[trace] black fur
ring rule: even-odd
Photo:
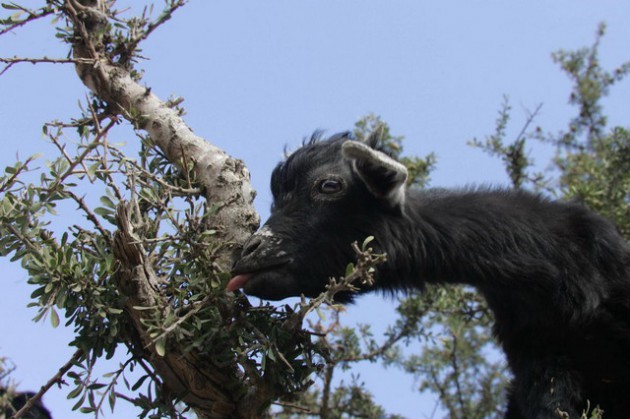
[[[36,395],[32,392],[10,392],[11,397],[7,400],[8,405],[0,405],[0,418],[10,418],[21,409],[22,409],[29,399]],[[25,419],[53,419],[49,411],[39,399],[28,412],[22,417]],[[0,387],[0,397],[4,397],[6,394],[6,389]]]
[[[577,419],[588,403],[602,407],[606,418],[630,417],[630,252],[625,241],[611,223],[584,207],[573,203],[556,202],[528,192],[497,189],[405,191],[403,200],[374,195],[372,175],[389,185],[393,175],[386,167],[375,168],[374,161],[353,160],[342,154],[342,144],[350,140],[348,134],[340,134],[324,141],[310,141],[275,168],[271,182],[274,201],[271,215],[264,228],[249,240],[234,267],[235,274],[247,276],[244,291],[270,300],[303,294],[313,297],[323,291],[330,277],[342,275],[348,262],[354,259],[349,243],[375,236],[375,249],[388,253],[388,261],[377,269],[375,288],[383,290],[422,288],[425,283],[462,283],[472,285],[482,293],[496,317],[495,333],[503,348],[515,377],[509,398],[507,418],[556,418],[558,409]],[[342,183],[342,191],[322,193],[322,179]],[[341,301],[350,301],[351,295],[341,295]]]

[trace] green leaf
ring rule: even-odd
[[[345,274],[344,274],[346,277],[352,274],[352,273],[355,269],[355,267],[353,263],[349,263],[346,268],[345,270]]]
[[[112,200],[107,196],[101,196],[100,201],[104,206],[108,208],[115,209],[116,207],[116,206]]]
[[[77,131],[80,137],[85,138],[86,138],[89,136],[90,130],[89,126],[85,125],[79,125],[81,126],[77,127]]]
[[[117,397],[116,396],[114,391],[110,391],[108,396],[108,400],[112,414],[114,411],[115,405]]]
[[[166,350],[166,341],[165,337],[160,337],[155,343],[155,348],[156,352],[160,357],[164,357]]]
[[[83,394],[80,398],[74,405],[72,408],[73,411],[79,409],[85,400],[85,394]]]
[[[67,395],[67,399],[72,399],[78,397],[82,392],[83,388],[82,386],[78,386]]]
[[[326,321],[326,317],[323,311],[318,307],[317,306],[316,310],[315,310],[317,314],[319,319],[323,322]]]
[[[51,307],[51,317],[50,315],[51,324],[53,328],[57,328],[59,324],[59,317],[55,309]]]
[[[98,162],[88,166],[87,171],[88,176],[91,178],[93,178],[99,168],[100,168],[101,164],[102,163]]]
[[[66,375],[71,378],[76,380],[80,380],[81,378],[79,374],[74,371],[69,371]]]
[[[94,209],[94,213],[95,213],[104,217],[113,215],[113,211],[107,208],[99,207],[98,207]]]
[[[147,378],[149,378],[149,375],[144,375],[132,386],[131,390],[134,391],[138,390],[142,385]]]
[[[12,21],[17,22],[19,21],[21,16],[22,16],[24,12],[22,11],[18,11],[11,15],[10,18]]]

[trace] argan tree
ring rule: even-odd
[[[56,21],[58,38],[69,47],[68,58],[0,57],[1,74],[18,70],[23,63],[58,63],[72,66],[90,93],[73,120],[46,122],[42,131],[58,151],[41,169],[41,158],[33,156],[6,168],[0,180],[0,253],[22,263],[34,291],[32,305],[37,311],[36,320],[48,318],[54,327],[63,322],[75,329],[74,354],[15,417],[22,417],[52,385],[65,382],[76,409],[96,414],[123,401],[137,405],[140,416],[186,417],[191,410],[200,418],[316,415],[324,418],[345,415],[382,418],[386,413],[358,381],[335,387],[333,376],[357,362],[383,360],[420,377],[421,389],[437,393],[442,407],[453,417],[484,417],[501,412],[507,375],[501,361],[487,362],[485,354],[491,352],[490,315],[481,300],[468,289],[430,289],[422,296],[413,295],[401,301],[398,319],[381,341],[373,337],[368,325],[355,330],[340,325],[332,298],[336,292],[353,288],[357,281],[369,281],[371,268],[386,256],[372,253],[368,240],[355,245],[356,261],[318,298],[279,308],[266,305],[252,307],[246,296],[224,292],[233,255],[259,224],[245,164],[193,133],[183,120],[180,99],[161,100],[142,81],[140,48],[143,42],[185,6],[186,0],[165,0],[163,10],[154,17],[149,6],[136,16],[106,0],[41,0],[36,8],[25,2],[3,4],[0,35],[24,31],[36,20]],[[555,57],[578,85],[572,99],[581,109],[566,135],[549,136],[540,129],[526,130],[514,143],[506,146],[507,105],[494,136],[478,144],[504,159],[516,188],[531,178],[524,143],[534,137],[552,142],[559,149],[554,189],[562,196],[576,196],[617,221],[628,232],[628,136],[621,127],[608,131],[598,100],[629,70],[626,65],[610,74],[598,67],[596,46],[576,53],[560,53]],[[385,129],[393,152],[402,152],[401,138],[390,135],[387,125],[372,115],[358,122],[355,133],[359,138],[374,129]],[[403,158],[410,171],[410,182],[424,187],[435,159]],[[127,350],[128,357],[106,378],[93,374],[94,364],[109,358],[121,347]],[[57,226],[50,215],[78,207],[81,217],[68,226]],[[404,341],[430,342],[422,354],[409,354],[398,345]],[[135,135],[136,144],[120,145],[116,138],[122,128]],[[129,370],[142,371],[139,378],[130,383],[125,377]],[[319,317],[306,317],[316,310],[327,310]]]
[[[142,394],[126,397],[141,408],[144,414],[178,415],[177,401],[194,410],[198,417],[257,417],[277,398],[298,392],[308,384],[308,376],[319,367],[314,357],[319,353],[309,334],[301,329],[303,316],[316,305],[305,304],[293,311],[251,310],[245,297],[225,294],[224,285],[232,254],[260,223],[252,205],[253,193],[244,164],[195,134],[183,121],[176,101],[162,101],[140,82],[140,72],[135,68],[140,44],[184,5],[185,1],[167,1],[161,15],[151,20],[147,9],[138,16],[126,16],[109,1],[46,1],[36,10],[14,3],[2,5],[10,14],[1,21],[3,34],[19,30],[38,19],[55,19],[59,27],[57,36],[70,47],[69,59],[3,58],[5,73],[21,62],[64,62],[74,66],[80,79],[90,91],[90,97],[82,106],[82,115],[68,122],[51,122],[44,125],[44,133],[60,152],[39,175],[39,184],[24,180],[33,168],[34,156],[7,168],[1,180],[0,233],[2,254],[20,261],[35,289],[32,304],[38,308],[37,319],[48,316],[55,327],[60,322],[60,311],[76,332],[74,356],[17,417],[29,408],[45,389],[65,376],[75,383],[69,394],[83,412],[99,412],[106,402],[113,407],[124,386],[134,390],[145,384],[151,397]],[[104,383],[91,375],[97,359],[111,356],[118,345],[126,346],[130,354],[126,362]],[[81,211],[83,220],[61,232],[46,218],[69,200]],[[115,126],[128,123],[138,135],[137,156],[131,157],[109,138]],[[120,378],[131,367],[145,372],[137,383],[128,383]]]
[[[245,296],[225,292],[232,256],[260,223],[252,204],[254,195],[244,163],[195,135],[183,120],[179,99],[162,100],[141,82],[140,45],[187,2],[166,0],[164,10],[152,19],[149,6],[137,16],[117,9],[114,1],[45,0],[36,10],[17,3],[6,3],[0,36],[27,29],[34,22],[45,18],[58,24],[57,37],[69,47],[69,58],[2,57],[2,75],[24,63],[73,65],[90,96],[80,107],[82,113],[72,120],[47,122],[42,132],[57,149],[58,156],[49,156],[44,169],[37,155],[6,168],[0,180],[0,253],[22,264],[34,289],[32,306],[38,310],[34,320],[48,318],[55,328],[63,321],[75,329],[74,354],[15,416],[23,417],[52,385],[69,383],[68,396],[83,413],[99,413],[123,400],[138,406],[140,415],[178,417],[192,410],[199,417],[261,417],[273,402],[289,407],[312,382],[313,373],[320,372],[334,360],[334,348],[326,339],[326,332],[337,325],[317,322],[303,326],[306,316],[323,305],[330,305],[336,292],[353,288],[356,281],[369,281],[372,267],[385,256],[372,253],[368,237],[363,244],[355,244],[357,258],[321,297],[280,308],[267,305],[252,307]],[[94,373],[95,364],[109,358],[122,346],[129,354],[116,370],[102,378]],[[68,226],[58,225],[53,215],[77,208],[81,214]],[[137,138],[136,144],[122,145],[115,139],[123,126]],[[383,342],[382,354],[405,335],[399,333]],[[129,371],[142,371],[132,383],[126,377]],[[360,405],[354,411],[369,411],[373,405]],[[353,392],[348,403],[356,404]]]

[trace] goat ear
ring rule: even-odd
[[[405,185],[408,175],[406,167],[397,161],[382,152],[375,150],[367,145],[358,141],[346,141],[342,146],[342,153],[344,157],[352,163],[353,169],[364,183],[370,192],[375,196],[388,202],[391,207],[403,208],[405,192]]]

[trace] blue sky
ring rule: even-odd
[[[537,123],[551,133],[563,128],[574,111],[567,105],[570,83],[549,57],[553,51],[591,45],[598,22],[607,22],[608,30],[601,49],[601,60],[608,69],[630,59],[630,3],[625,0],[485,1],[322,0],[288,1],[192,1],[144,44],[143,55],[150,59],[140,64],[145,71],[144,82],[164,99],[173,94],[185,98],[186,122],[200,135],[246,162],[259,195],[255,203],[264,220],[271,200],[268,185],[271,170],[281,158],[285,144],[290,150],[317,128],[331,133],[352,129],[355,121],[370,112],[383,116],[396,135],[405,135],[405,152],[413,156],[435,152],[439,160],[430,184],[442,187],[476,184],[508,184],[499,163],[466,145],[467,140],[491,133],[503,95],[508,95],[514,110],[509,132],[516,136],[525,120],[525,110],[544,104]],[[2,167],[36,152],[52,154],[52,146],[42,139],[41,126],[44,122],[78,115],[77,102],[87,94],[70,65],[21,65],[0,76],[0,140],[3,146],[0,161]],[[17,366],[14,376],[22,389],[34,390],[48,380],[73,352],[67,345],[72,332],[30,322],[36,311],[26,308],[30,291],[24,272],[16,265],[0,259],[4,280],[0,303],[0,355],[10,357]],[[366,364],[355,371],[389,411],[413,418],[430,417],[435,403],[414,393],[414,381],[397,371]],[[48,20],[0,37],[0,55],[65,57],[68,49],[54,38],[54,28]],[[371,323],[381,330],[392,317],[394,303],[379,296],[365,296],[347,311],[348,322]],[[623,125],[629,116],[630,83],[617,85],[606,103],[611,122]],[[56,417],[75,418],[63,391],[53,390],[44,399]],[[116,413],[105,417],[133,417],[122,401]],[[135,142],[135,137],[123,134],[109,141]],[[531,153],[543,165],[547,156],[533,148]],[[103,365],[103,371],[115,370],[115,365]]]

